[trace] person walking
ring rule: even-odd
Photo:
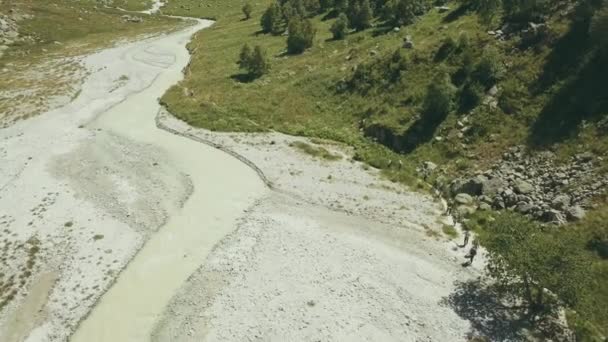
[[[464,234],[464,239],[463,244],[459,247],[463,248],[467,246],[470,238],[470,233],[469,229],[465,229]]]
[[[479,243],[476,239],[473,243],[473,245],[469,252],[469,253],[464,257],[469,259],[468,265],[471,265],[477,253],[477,250],[479,246]]]

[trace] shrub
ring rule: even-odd
[[[608,5],[604,5],[604,7],[598,10],[593,17],[591,22],[590,29],[590,34],[595,44],[604,50],[608,45]]]
[[[429,84],[423,106],[423,116],[431,122],[439,121],[446,117],[452,108],[455,95],[456,89],[450,81],[449,74],[442,72],[435,77],[433,81]]]
[[[335,40],[343,39],[346,35],[347,28],[349,24],[347,16],[345,14],[341,13],[337,19],[332,25],[330,29],[332,33]]]
[[[392,0],[387,3],[388,10],[386,12],[390,14],[392,23],[395,25],[407,25],[413,23],[416,17],[416,16],[424,14],[428,9],[428,2],[425,0]]]
[[[501,84],[502,88],[501,93],[499,97],[498,105],[505,113],[509,114],[513,114],[517,113],[522,109],[523,105],[522,101],[526,96],[526,89],[519,81],[512,79],[514,80],[509,80]]]
[[[505,70],[498,53],[495,49],[490,48],[486,49],[480,61],[476,66],[473,75],[474,79],[483,85],[488,88],[495,84],[499,80],[503,77]]]
[[[308,19],[295,18],[289,22],[289,35],[287,39],[287,47],[288,53],[295,54],[301,53],[308,48],[312,47],[314,39],[316,32],[312,24]]]
[[[436,53],[435,58],[438,61],[446,59],[451,54],[455,51],[457,50],[458,46],[456,42],[452,37],[448,36],[443,40],[442,44]]]
[[[279,4],[275,2],[270,5],[264,13],[261,18],[261,26],[263,31],[267,33],[277,34],[281,34],[284,30],[283,29],[283,16],[281,8]]]
[[[246,20],[250,19],[251,18],[251,14],[253,9],[251,5],[252,4],[247,3],[242,7],[242,11],[244,15]]]
[[[461,111],[465,112],[470,110],[478,106],[481,102],[484,96],[485,92],[483,86],[476,82],[467,82],[463,87],[460,93],[459,102],[459,106]]]
[[[369,0],[351,0],[348,7],[347,14],[350,27],[358,31],[371,27],[371,22],[373,15]]]
[[[239,56],[239,60],[237,63],[241,69],[246,70],[247,74],[254,78],[258,78],[267,73],[270,69],[270,64],[267,57],[265,52],[260,46],[256,46],[253,51],[251,49],[246,43],[243,47]]]

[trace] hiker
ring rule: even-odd
[[[476,239],[473,243],[473,245],[469,252],[469,253],[464,257],[469,259],[468,265],[471,265],[475,256],[476,256],[479,244],[477,240]]]
[[[463,248],[467,246],[470,238],[470,233],[469,229],[465,229],[464,234],[464,239],[463,244],[459,247]]]

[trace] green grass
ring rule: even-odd
[[[302,152],[315,157],[330,161],[340,160],[342,157],[337,154],[333,154],[323,147],[319,146],[314,146],[310,144],[299,141],[295,141],[289,145],[297,149]]]
[[[458,232],[453,226],[444,224],[442,226],[442,230],[445,235],[452,239],[454,239],[458,237],[459,236]]]

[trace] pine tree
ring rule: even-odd
[[[342,39],[346,36],[346,31],[348,27],[348,20],[347,16],[343,13],[341,13],[334,23],[332,25],[330,29],[333,35],[333,38],[337,40]]]
[[[269,33],[276,34],[280,34],[284,31],[283,18],[281,7],[278,3],[274,2],[267,9],[263,15],[261,19],[261,25],[264,32]]]
[[[289,35],[287,41],[287,49],[289,53],[294,54],[301,53],[308,48],[312,47],[314,39],[316,32],[310,21],[306,19],[295,18],[290,21],[289,26]]]
[[[251,5],[252,4],[247,3],[242,7],[242,11],[245,17],[245,20],[247,20],[251,18],[251,14],[253,9]]]

